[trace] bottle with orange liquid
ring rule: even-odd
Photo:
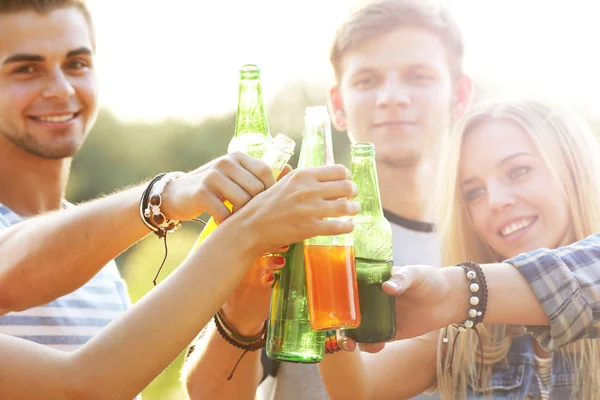
[[[310,314],[310,324],[313,329],[318,331],[345,328],[355,328],[359,326],[361,321],[357,284],[353,238],[352,233],[343,235],[329,236],[320,236],[304,240],[304,252],[309,310]],[[330,119],[326,106],[307,107],[305,122],[305,135],[303,144],[306,148],[304,167],[312,167],[334,164]]]
[[[269,129],[267,116],[262,94],[262,88],[260,76],[260,68],[253,64],[246,64],[241,67],[240,71],[238,101],[235,130],[235,135],[231,140],[228,147],[228,153],[232,153],[238,151],[256,158],[261,158],[272,140]],[[194,244],[193,249],[197,248],[204,239],[219,225],[211,217]],[[231,212],[233,206],[227,201],[224,202]],[[276,178],[282,170],[277,171],[273,170]],[[285,166],[285,161],[281,167]]]

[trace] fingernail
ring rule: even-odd
[[[344,350],[344,351],[348,351],[347,344],[347,338],[345,337],[341,337],[338,341],[338,346]]]
[[[268,273],[262,277],[262,280],[264,284],[272,284],[274,281],[274,274],[272,273]]]
[[[277,265],[284,265],[285,263],[285,258],[282,256],[275,256],[277,257],[273,257],[273,263]]]
[[[390,287],[395,290],[401,289],[400,288],[400,284],[398,282],[391,280],[384,282],[384,285],[386,285]]]

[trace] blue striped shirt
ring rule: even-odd
[[[113,259],[90,280],[77,290],[59,298],[45,305],[31,308],[21,312],[12,312],[0,317],[0,334],[4,334],[18,337],[48,346],[63,351],[74,351],[100,332],[105,326],[120,315],[132,305],[125,282],[119,274],[116,264]],[[0,229],[5,229],[22,221],[21,217],[0,203]]]

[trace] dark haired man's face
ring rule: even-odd
[[[93,59],[94,55],[90,27],[79,9],[73,7],[56,10],[44,15],[31,11],[4,14],[0,15],[0,146],[10,145],[42,158],[56,159],[74,156],[82,145],[95,120],[97,113],[98,86]]]

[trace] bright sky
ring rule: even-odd
[[[101,102],[124,120],[159,120],[167,117],[199,120],[210,114],[228,112],[235,109],[237,101],[238,69],[243,63],[256,63],[261,66],[264,92],[268,100],[288,81],[300,77],[305,80],[328,79],[330,75],[327,50],[335,26],[354,0],[241,0],[205,1],[183,0],[88,0],[95,19],[99,49],[97,64],[101,79]],[[600,117],[600,57],[598,44],[600,33],[594,1],[584,0],[554,1],[540,0],[439,0],[453,13],[464,33],[467,49],[466,67],[471,74],[511,94],[528,93],[573,103]]]

